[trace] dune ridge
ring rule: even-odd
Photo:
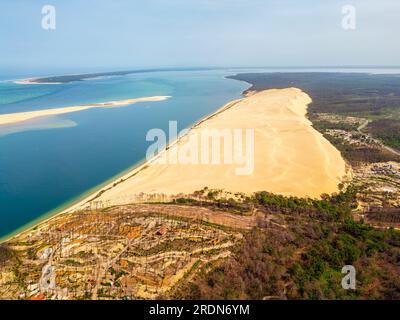
[[[231,102],[191,128],[189,132],[155,157],[106,186],[96,193],[78,203],[66,211],[83,210],[95,202],[104,206],[119,205],[136,202],[139,194],[162,195],[172,196],[179,194],[188,194],[206,187],[249,194],[263,190],[288,196],[309,197],[318,198],[324,193],[330,194],[338,191],[338,185],[346,175],[346,165],[339,151],[333,146],[317,131],[312,126],[312,122],[306,118],[308,104],[313,101],[307,94],[296,88],[263,90],[245,98]],[[254,170],[251,175],[235,175],[234,165],[220,164],[159,164],[157,159],[168,156],[187,143],[199,130],[206,129],[244,128],[254,129],[255,138]]]
[[[94,108],[105,108],[125,106],[141,102],[151,102],[162,101],[171,97],[169,96],[153,96],[151,97],[146,97],[113,101],[83,105],[59,108],[39,110],[24,112],[15,113],[9,114],[0,114],[0,125],[11,124],[22,122],[45,116],[52,116],[69,113],[81,111]]]

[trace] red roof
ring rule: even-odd
[[[164,227],[163,227],[159,229],[157,233],[159,235],[165,235],[167,233],[168,229]]]

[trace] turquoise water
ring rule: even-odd
[[[161,128],[167,131],[169,120],[177,120],[179,129],[186,128],[231,100],[240,97],[241,92],[247,88],[248,84],[233,80],[225,79],[224,76],[234,73],[222,70],[212,71],[158,72],[115,77],[57,85],[18,85],[11,82],[0,81],[0,114],[11,113],[139,97],[159,95],[171,95],[171,99],[160,102],[145,102],[125,107],[106,109],[93,109],[54,117],[44,118],[16,125],[0,127],[0,238],[29,223],[52,210],[78,197],[88,190],[95,187],[134,165],[144,159],[147,147],[152,143],[145,140],[147,131],[153,128]],[[3,80],[15,78],[2,75]]]
[[[0,75],[0,114],[11,113],[139,97],[158,95],[171,95],[171,99],[160,102],[148,102],[125,107],[109,109],[94,109],[53,117],[39,119],[16,125],[0,126],[0,238],[32,222],[59,207],[76,199],[84,193],[126,170],[144,159],[146,150],[150,143],[145,140],[147,130],[154,128],[161,128],[167,131],[169,120],[178,120],[179,129],[186,128],[233,99],[240,97],[241,92],[248,88],[248,84],[223,77],[241,72],[311,72],[324,71],[341,72],[400,73],[400,69],[363,69],[283,68],[259,69],[238,69],[203,71],[157,72],[138,74],[57,85],[18,85],[6,80],[51,74],[55,73]]]

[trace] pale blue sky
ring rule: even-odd
[[[89,0],[0,0],[0,70],[27,69],[31,70],[56,69],[76,70],[80,69],[95,70],[144,67],[173,66],[325,66],[348,65],[400,65],[400,1],[396,0],[303,0]],[[57,12],[57,27],[55,31],[46,31],[41,28],[41,9],[44,4],[55,5]],[[344,4],[354,5],[357,10],[357,29],[353,31],[344,31],[341,26],[342,15],[341,9]]]

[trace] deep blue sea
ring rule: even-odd
[[[152,143],[146,141],[146,132],[153,128],[160,128],[168,131],[168,121],[177,119],[179,130],[188,127],[231,100],[239,97],[249,84],[223,78],[235,72],[220,70],[211,71],[181,71],[155,72],[83,81],[65,84],[39,85],[19,85],[5,80],[15,78],[3,76],[0,82],[0,114],[69,106],[91,103],[159,95],[168,95],[173,97],[168,100],[160,102],[145,102],[124,107],[89,110],[40,119],[16,125],[0,126],[0,238],[26,225],[47,213],[78,198],[82,194],[128,169],[145,158],[146,149]]]

